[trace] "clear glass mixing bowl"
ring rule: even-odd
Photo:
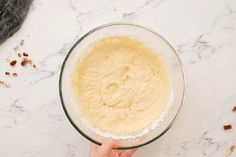
[[[122,23],[112,23],[114,24],[109,24],[98,27],[90,31],[79,39],[73,46],[70,50],[65,59],[62,66],[60,75],[59,86],[59,91],[62,104],[64,111],[70,122],[79,133],[92,142],[96,144],[101,145],[108,138],[99,135],[94,132],[85,125],[83,121],[78,114],[78,109],[72,100],[73,98],[73,94],[69,85],[72,71],[73,67],[75,63],[84,53],[86,48],[92,43],[96,41],[105,37],[119,35],[123,35],[133,37],[144,42],[150,47],[155,50],[164,62],[166,66],[169,73],[169,76],[172,82],[173,94],[173,98],[172,105],[169,109],[167,114],[159,126],[140,137],[129,139],[117,140],[121,143],[122,147],[116,148],[114,149],[128,149],[140,147],[148,144],[159,138],[168,131],[173,124],[179,112],[184,99],[185,91],[185,83],[184,74],[181,62],[176,52],[168,42],[161,36],[153,31],[138,25]]]

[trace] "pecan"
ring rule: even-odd
[[[228,130],[233,128],[232,127],[229,123],[228,125],[225,125],[223,126],[224,130]]]
[[[14,65],[18,62],[15,60],[11,61],[10,64],[12,66],[16,66]]]

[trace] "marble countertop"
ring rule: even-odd
[[[186,99],[176,123],[166,134],[156,141],[138,150],[134,157],[204,157],[223,157],[236,156],[236,151],[229,153],[229,147],[236,144],[236,113],[231,111],[236,102],[236,0],[132,0],[128,1],[118,0],[102,0],[98,1],[92,0],[34,0],[26,20],[19,31],[12,37],[0,46],[0,80],[6,82],[10,88],[0,85],[0,156],[11,157],[87,157],[90,143],[73,128],[67,119],[62,109],[58,92],[58,82],[60,69],[66,54],[75,41],[92,28],[109,22],[130,22],[147,27],[157,32],[169,41],[178,52],[183,63],[186,74],[187,84]],[[18,48],[17,52],[28,52],[30,58],[37,67],[27,66],[22,68],[19,64],[19,59],[14,49],[22,39],[25,43]],[[7,60],[16,58],[18,61],[16,67],[10,67]],[[232,130],[223,131],[223,124],[232,124]],[[6,71],[19,73],[17,77],[4,75]]]

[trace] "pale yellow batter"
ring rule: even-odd
[[[158,116],[167,104],[169,97],[169,81],[167,76],[165,67],[159,56],[155,53],[143,43],[135,39],[125,36],[115,36],[102,39],[91,45],[91,46],[87,51],[83,58],[79,59],[74,69],[72,80],[72,87],[82,113],[91,126],[115,133],[127,134],[142,130],[153,122]]]

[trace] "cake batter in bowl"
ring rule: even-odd
[[[150,143],[164,134],[172,125],[181,107],[184,96],[184,76],[182,66],[178,56],[172,47],[159,35],[147,29],[140,26],[129,24],[108,24],[94,29],[77,41],[68,54],[63,64],[61,72],[59,85],[61,101],[65,112],[72,125],[85,137],[96,144],[100,144],[108,138],[112,138],[118,140],[123,147],[118,149],[124,149],[135,148]]]

